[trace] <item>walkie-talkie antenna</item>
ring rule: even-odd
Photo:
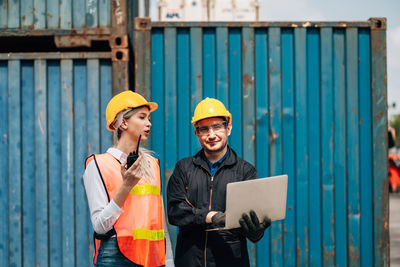
[[[139,135],[137,146],[136,152],[137,156],[139,152],[139,148],[141,137],[141,135]]]

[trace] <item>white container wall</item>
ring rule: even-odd
[[[203,21],[207,20],[207,0],[159,0],[158,3],[158,20],[163,21]]]
[[[163,21],[258,21],[259,4],[257,0],[182,0],[158,0],[158,20]],[[156,16],[152,15],[153,19]]]
[[[258,21],[258,6],[259,8],[258,0],[209,0],[209,21]]]

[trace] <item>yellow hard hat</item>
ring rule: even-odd
[[[113,97],[109,102],[107,106],[106,111],[107,129],[111,131],[116,130],[113,125],[115,119],[118,113],[122,111],[126,110],[130,108],[135,108],[143,106],[147,106],[150,110],[151,113],[158,108],[158,104],[154,102],[147,102],[145,98],[139,94],[129,90],[118,94]]]
[[[195,125],[198,121],[208,118],[217,117],[225,117],[230,124],[232,120],[232,116],[226,108],[222,102],[216,99],[207,97],[203,100],[199,102],[195,109],[193,118],[192,119],[191,123],[192,123],[194,127]]]

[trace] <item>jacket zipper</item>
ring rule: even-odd
[[[204,266],[206,267],[207,265],[207,257],[206,252],[208,237],[208,232],[206,231],[205,243],[204,254],[204,264],[205,262]],[[211,176],[210,191],[210,196],[209,207],[209,211],[211,211],[212,192],[213,186],[213,182],[214,176]]]

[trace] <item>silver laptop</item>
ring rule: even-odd
[[[231,183],[227,184],[226,203],[226,218],[225,229],[231,229],[240,227],[239,220],[244,212],[248,214],[251,209],[255,211],[260,221],[267,215],[272,221],[283,220],[286,214],[287,187],[288,179],[288,175],[277,176],[257,179],[240,182]]]

